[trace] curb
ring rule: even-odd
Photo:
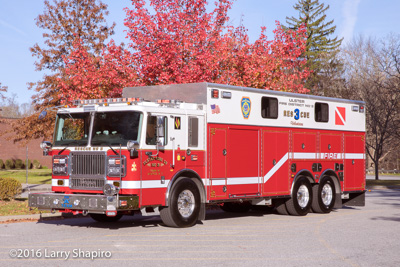
[[[33,184],[28,185],[30,186],[23,186],[22,188],[22,192],[37,191],[51,191],[52,184],[39,185]]]
[[[367,185],[366,190],[387,190],[385,189],[399,190],[400,188],[400,186],[368,186]]]
[[[78,215],[74,215],[69,213],[65,213],[57,212],[55,213],[48,213],[32,214],[20,215],[4,216],[0,216],[0,224],[14,223],[17,222],[35,221],[37,222],[41,221],[54,220],[59,220],[71,218],[79,218],[84,216],[80,214]]]
[[[37,221],[48,218],[53,218],[57,217],[61,218],[62,217],[62,213],[58,212],[59,213],[53,213],[55,214],[49,213],[32,214],[22,215],[2,216],[0,216],[0,222],[8,222],[24,220],[35,221]]]

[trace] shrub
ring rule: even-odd
[[[41,165],[39,161],[38,160],[34,160],[33,163],[33,168],[36,169],[40,169],[41,167]]]
[[[13,199],[22,192],[22,187],[21,183],[17,180],[13,178],[0,178],[0,200],[9,200]]]
[[[27,163],[28,169],[32,169],[32,165],[33,167],[31,160],[28,159],[28,165]],[[26,162],[27,161],[23,162],[26,163]],[[25,164],[25,166],[26,166],[26,165]]]
[[[15,169],[23,169],[24,165],[23,161],[20,159],[16,159],[15,162]]]
[[[15,167],[15,163],[13,159],[8,159],[7,161],[6,159],[5,165],[5,169],[13,169]]]
[[[4,163],[2,159],[0,159],[0,169],[4,168]]]

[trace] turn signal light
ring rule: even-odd
[[[219,98],[219,90],[216,89],[212,89],[211,93],[211,97],[214,98]]]

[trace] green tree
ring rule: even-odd
[[[324,69],[328,68],[332,68],[331,63],[334,68],[340,68],[340,63],[333,59],[338,51],[343,39],[338,39],[338,37],[331,38],[337,28],[333,24],[334,20],[326,21],[327,17],[325,13],[329,8],[329,4],[326,7],[324,3],[319,3],[319,0],[300,0],[292,7],[299,12],[299,18],[291,17],[286,17],[287,28],[292,29],[298,29],[301,25],[305,24],[307,29],[307,33],[306,50],[303,56],[306,58],[308,68],[313,71],[306,83],[307,88],[315,90],[318,85],[320,80],[324,74]]]

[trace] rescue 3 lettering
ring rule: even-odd
[[[300,112],[297,108],[295,111],[285,110],[283,112],[283,116],[286,117],[295,117],[295,119],[304,118],[310,118],[310,113],[308,112]]]

